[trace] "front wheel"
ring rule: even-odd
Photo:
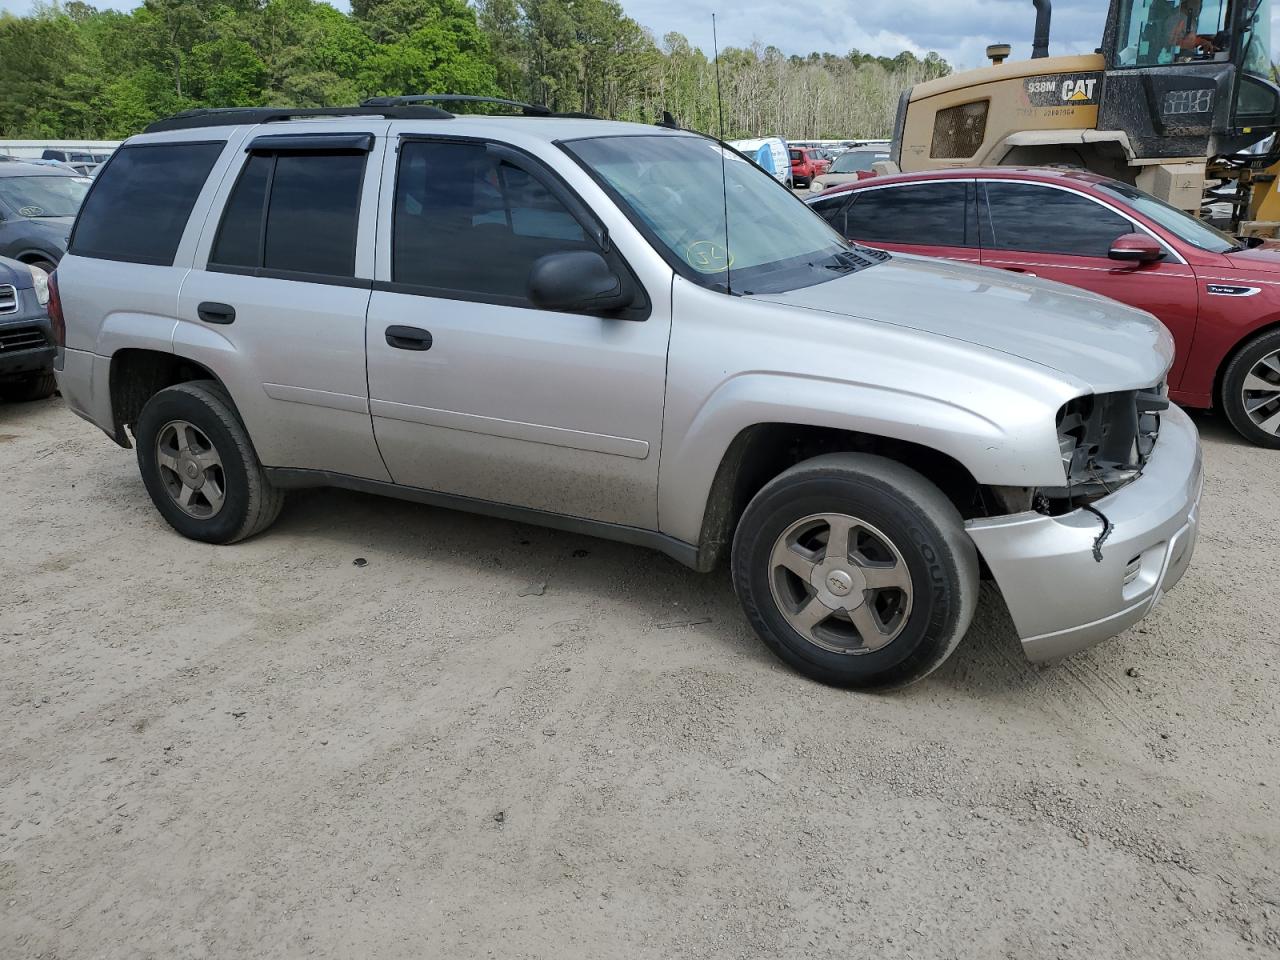
[[[1263,447],[1280,448],[1280,331],[1274,331],[1259,336],[1247,344],[1232,360],[1224,372],[1221,391],[1221,403],[1226,417],[1239,434],[1251,442]]]
[[[212,380],[177,384],[156,393],[145,405],[133,430],[140,473],[153,503],[168,523],[181,534],[194,540],[223,544],[245,539],[268,526],[279,515],[284,494],[270,485],[245,430],[223,388]]]
[[[768,484],[750,502],[735,533],[732,560],[734,585],[750,623],[767,646],[785,662],[812,679],[837,686],[871,688],[902,686],[921,679],[943,663],[959,643],[973,617],[979,583],[977,553],[955,508],[937,488],[915,471],[882,457],[853,453],[824,455],[791,467]]]

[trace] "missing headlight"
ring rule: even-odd
[[[1050,513],[1065,512],[1107,495],[1138,477],[1154,449],[1159,431],[1160,415],[1169,405],[1163,383],[1147,389],[1088,395],[1072,399],[1059,410],[1057,421],[1065,484],[1061,487],[1040,488],[1038,492],[1048,500]]]

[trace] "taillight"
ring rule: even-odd
[[[49,277],[49,298],[47,306],[47,313],[50,320],[53,337],[56,345],[61,348],[66,346],[66,325],[60,297],[56,270]]]

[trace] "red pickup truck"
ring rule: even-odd
[[[815,151],[805,148],[792,147],[789,152],[791,164],[793,186],[797,188],[807,187],[814,178],[828,171],[831,162],[823,158]]]

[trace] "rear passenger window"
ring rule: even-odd
[[[595,248],[577,219],[539,179],[523,169],[493,155],[480,143],[412,141],[402,144],[396,185],[392,258],[392,282],[481,297],[525,301],[529,274],[535,259],[552,252]]]
[[[79,256],[156,265],[172,265],[183,232],[197,198],[225,142],[151,144],[127,146],[117,151],[90,191],[81,210],[69,243],[69,253]]]
[[[247,269],[264,274],[305,274],[346,278],[354,275],[359,205],[367,154],[363,152],[322,153],[312,152],[287,153],[251,154],[230,196],[209,259],[210,265]]]
[[[859,191],[847,212],[847,236],[860,241],[964,247],[977,245],[968,221],[969,184],[962,181],[939,181]]]

